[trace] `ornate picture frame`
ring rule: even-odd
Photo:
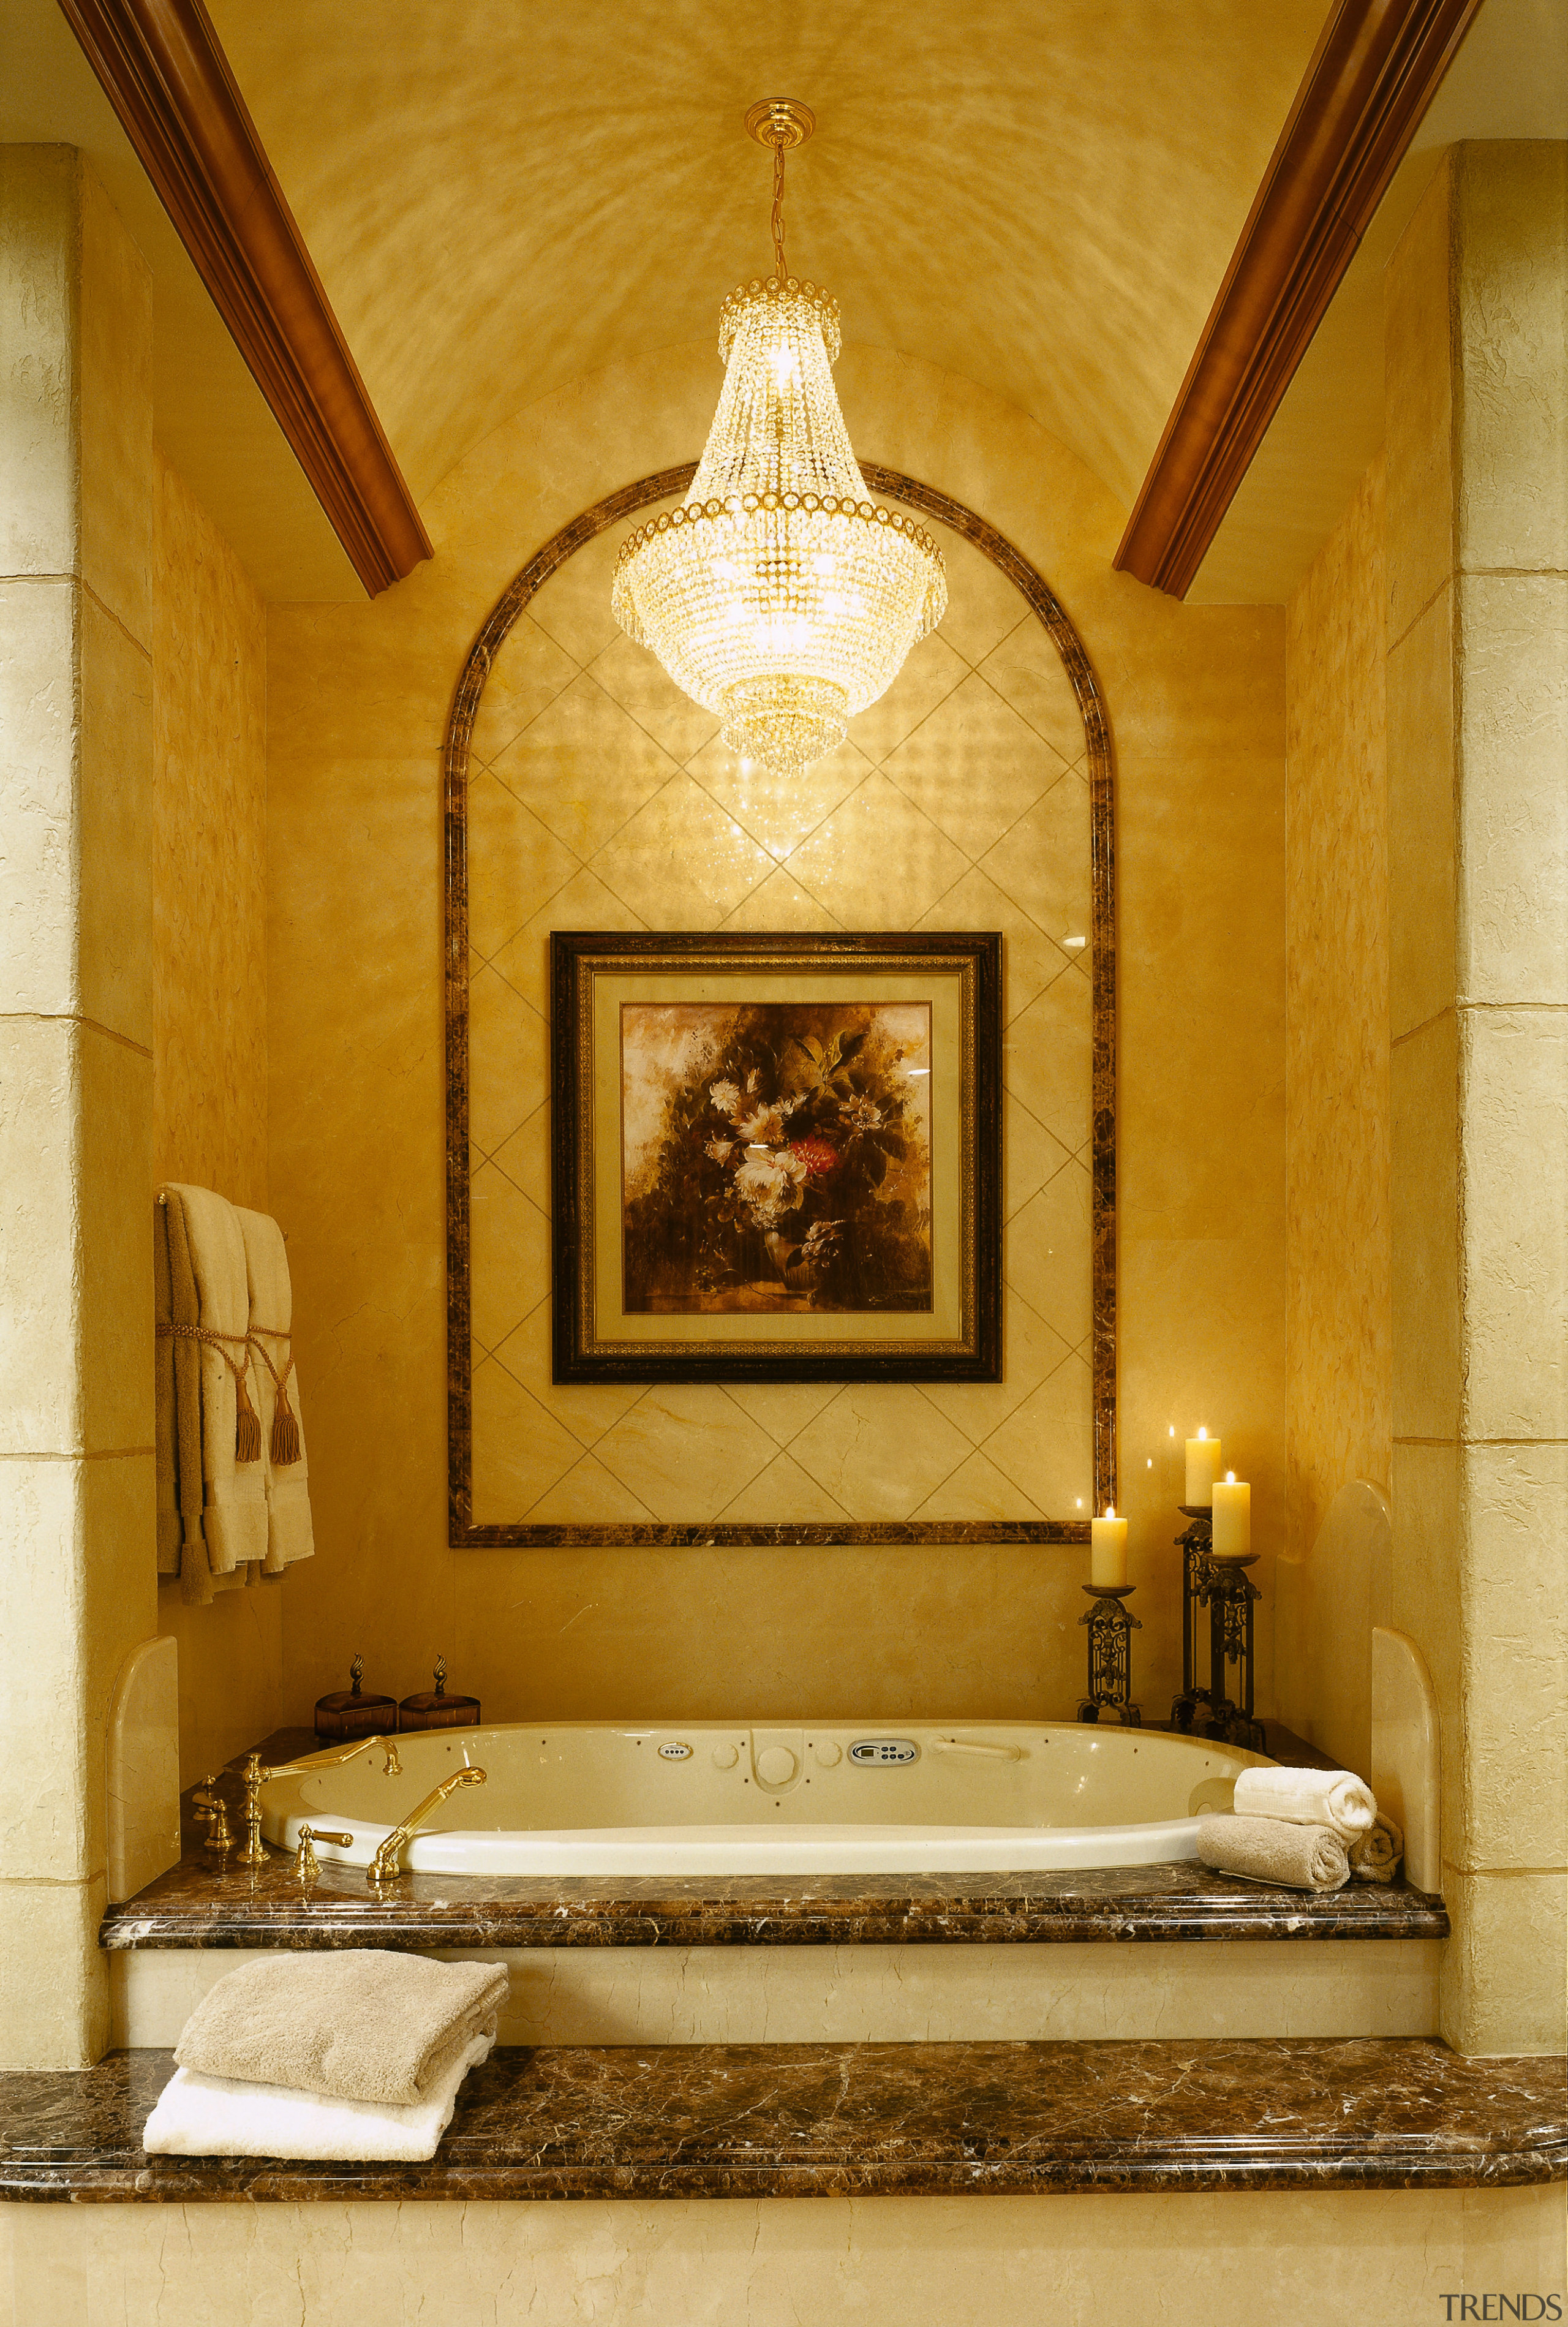
[[[1001,936],[994,932],[555,932],[551,939],[555,1382],[994,1381],[1001,1379]]]

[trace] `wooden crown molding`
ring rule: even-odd
[[[1114,561],[1118,568],[1180,599],[1189,589],[1294,372],[1481,0],[1337,0],[1265,175]]]
[[[368,592],[378,593],[432,554],[432,546],[201,0],[59,0],[61,8],[201,276]]]

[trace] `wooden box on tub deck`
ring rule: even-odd
[[[346,1742],[367,1736],[393,1734],[398,1727],[398,1706],[389,1696],[362,1693],[363,1659],[357,1654],[350,1668],[351,1689],[329,1693],[315,1704],[314,1728],[317,1738],[324,1743]]]
[[[402,1700],[397,1709],[399,1732],[413,1732],[479,1724],[481,1709],[478,1699],[463,1695],[448,1695],[445,1688],[446,1670],[443,1659],[438,1658],[434,1676],[435,1685],[433,1691],[418,1693]]]

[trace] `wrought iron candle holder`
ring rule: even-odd
[[[1078,1621],[1088,1629],[1087,1662],[1087,1695],[1080,1701],[1078,1717],[1081,1722],[1095,1723],[1110,1714],[1125,1725],[1141,1725],[1141,1708],[1131,1700],[1130,1633],[1142,1624],[1122,1603],[1135,1586],[1103,1586],[1091,1584],[1081,1587],[1092,1596],[1094,1604]]]
[[[1190,1524],[1176,1540],[1183,1554],[1183,1686],[1171,1710],[1176,1729],[1202,1734],[1260,1752],[1266,1750],[1263,1726],[1255,1716],[1254,1605],[1263,1595],[1244,1572],[1256,1556],[1217,1559],[1212,1553],[1211,1514],[1208,1508],[1181,1506]],[[1198,1683],[1199,1609],[1209,1609],[1208,1685]],[[1231,1697],[1227,1686],[1227,1665],[1238,1666],[1239,1701]]]

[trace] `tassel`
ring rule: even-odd
[[[262,1450],[259,1418],[251,1403],[243,1373],[236,1372],[237,1394],[236,1462],[240,1464],[260,1462]]]
[[[288,1404],[285,1389],[281,1392],[275,1416],[271,1437],[271,1458],[275,1466],[283,1467],[297,1463],[301,1458],[301,1447],[297,1423]]]

